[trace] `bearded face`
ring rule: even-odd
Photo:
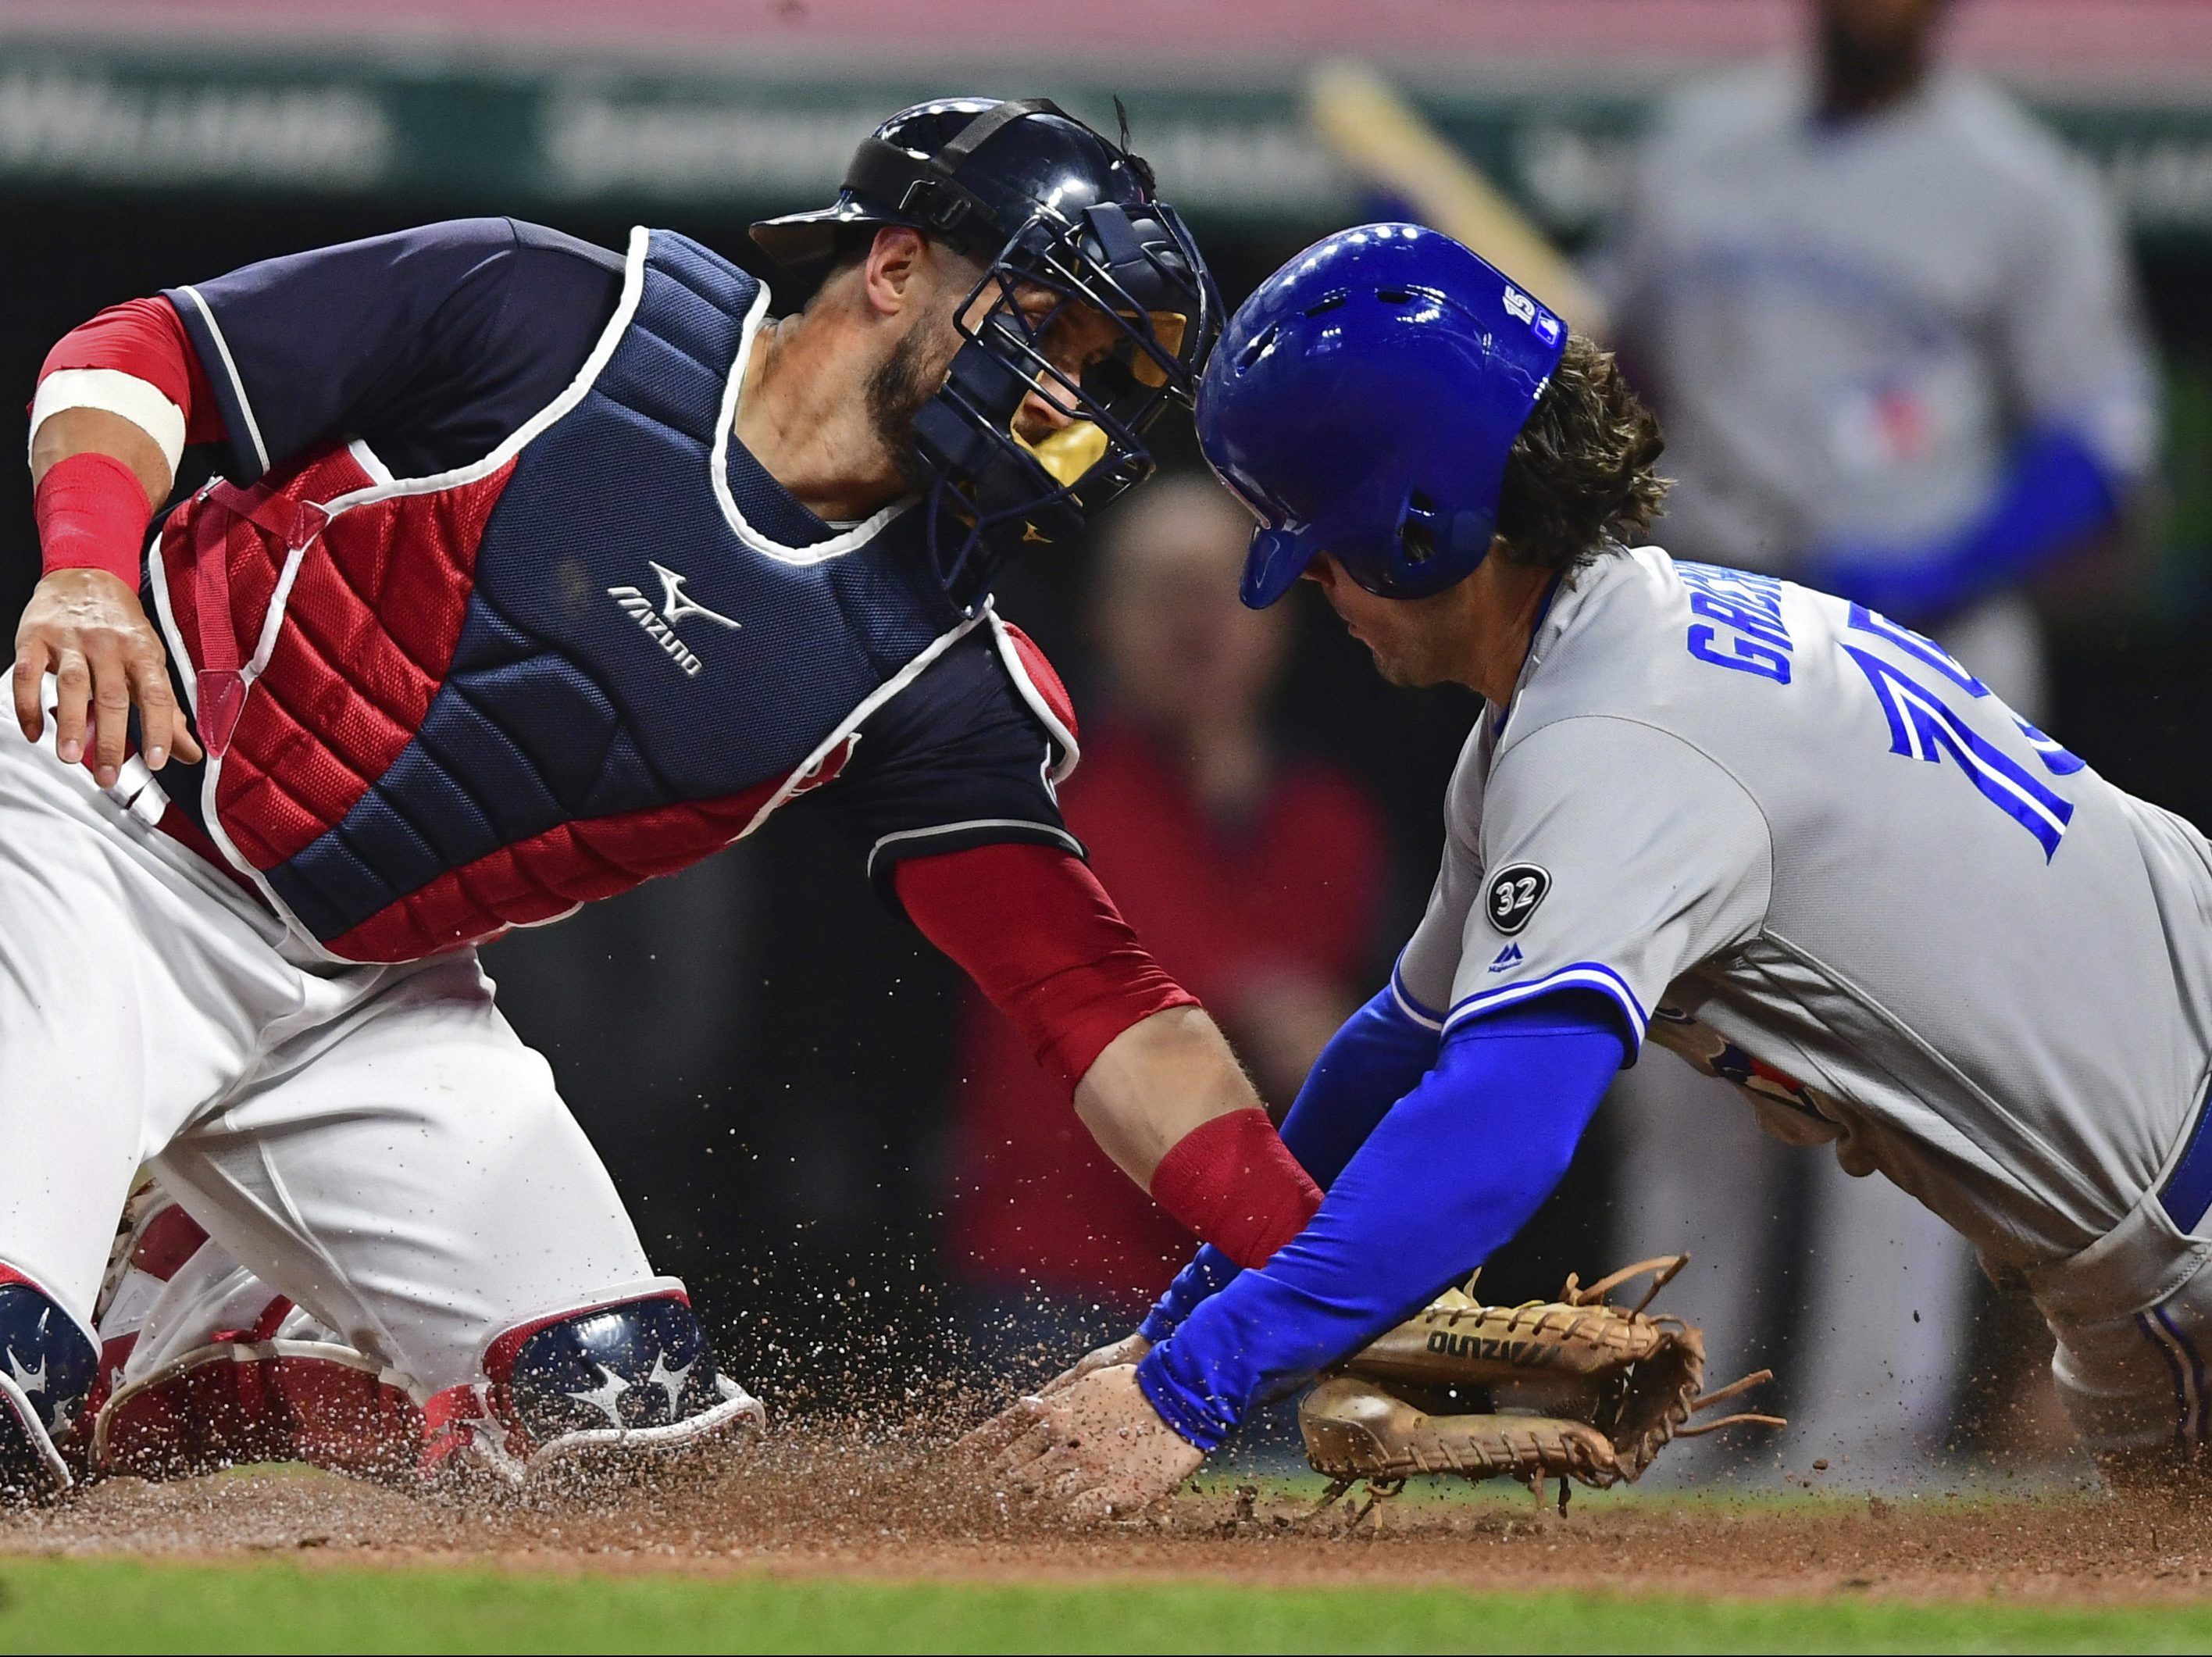
[[[952,302],[924,308],[914,326],[896,341],[867,379],[866,399],[872,426],[908,490],[919,493],[929,487],[931,477],[914,437],[914,418],[944,385],[964,338],[952,315],[959,294],[975,285],[979,270],[961,260],[946,260],[945,296]],[[1086,306],[1067,304],[1047,287],[1024,283],[1015,285],[1011,301],[1044,359],[1071,381],[1079,381],[1087,368],[1110,352],[1121,334],[1111,318]],[[1027,445],[1040,445],[1083,416],[1068,393],[1042,369],[1012,417],[1012,429]],[[994,306],[1006,302],[1000,290],[984,283],[969,302],[969,326],[981,328]]]
[[[871,423],[885,453],[890,456],[904,486],[914,494],[926,491],[932,479],[915,439],[914,421],[920,411],[942,387],[960,341],[947,313],[933,326],[916,326],[899,338],[868,378],[866,394]]]

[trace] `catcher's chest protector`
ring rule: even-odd
[[[852,753],[856,725],[967,628],[927,574],[921,512],[888,513],[823,540],[818,526],[784,526],[799,545],[772,539],[794,509],[730,437],[744,344],[766,303],[755,280],[681,235],[636,232],[617,311],[574,384],[481,463],[432,478],[392,481],[362,443],[322,451],[247,488],[213,485],[171,517],[152,565],[156,602],[182,653],[209,760],[199,807],[216,842],[302,930],[341,959],[411,959],[550,917],[699,859],[746,833],[793,794],[831,780]]]

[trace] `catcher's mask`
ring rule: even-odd
[[[1157,198],[1148,164],[1044,99],[992,101],[963,97],[919,104],[896,114],[859,147],[834,206],[754,224],[751,238],[783,271],[787,293],[809,294],[828,272],[842,226],[906,225],[987,263],[957,315],[962,341],[944,385],[914,419],[915,446],[933,480],[932,545],[940,579],[963,609],[979,602],[995,563],[1023,542],[1059,540],[1157,466],[1142,435],[1170,402],[1192,405],[1198,378],[1220,326],[1221,301],[1193,238],[1175,210]],[[1060,423],[1048,434],[1015,429],[1033,391],[1055,409]]]

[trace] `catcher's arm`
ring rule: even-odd
[[[1104,1151],[1171,1215],[1237,1262],[1258,1264],[1303,1226],[1319,1204],[1320,1193],[1285,1147],[1225,1039],[1198,1002],[1157,966],[1085,864],[1059,847],[1012,843],[968,848],[901,862],[892,879],[906,914],[1015,1024],[1042,1063],[1072,1089],[1077,1113]]]
[[[130,707],[140,708],[142,753],[149,770],[161,770],[172,750],[190,764],[202,753],[169,685],[164,644],[137,598],[140,557],[154,509],[168,497],[184,442],[221,434],[221,422],[174,310],[166,301],[141,301],[106,311],[58,341],[43,366],[33,407],[30,461],[43,572],[17,631],[12,693],[18,722],[27,740],[40,740],[44,730],[43,676],[56,675],[57,755],[65,765],[88,757],[101,787],[115,784],[125,755]]]
[[[1436,1059],[1439,1038],[1435,1028],[1414,1014],[1393,988],[1386,988],[1345,1022],[1318,1057],[1282,1127],[1282,1142],[1319,1187],[1325,1191],[1391,1106],[1417,1085]],[[1211,1243],[1203,1246],[1150,1310],[1136,1331],[1085,1354],[1041,1390],[1047,1395],[1060,1392],[1098,1368],[1135,1362],[1170,1334],[1199,1305],[1236,1277],[1241,1267]]]
[[[1631,1051],[1616,1014],[1582,992],[1565,992],[1462,1024],[1445,1039],[1436,1068],[1384,1117],[1334,1183],[1312,1223],[1261,1270],[1246,1271],[1200,1307],[1138,1366],[1138,1379],[1156,1410],[1190,1442],[1210,1450],[1229,1435],[1251,1403],[1359,1348],[1512,1237],[1559,1180],[1607,1085]]]

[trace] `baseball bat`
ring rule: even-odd
[[[1603,306],[1574,266],[1537,227],[1376,70],[1361,63],[1340,61],[1317,65],[1307,82],[1307,111],[1311,124],[1341,165],[1361,181],[1407,204],[1423,222],[1455,237],[1520,283],[1578,331],[1595,338],[1605,328]]]

